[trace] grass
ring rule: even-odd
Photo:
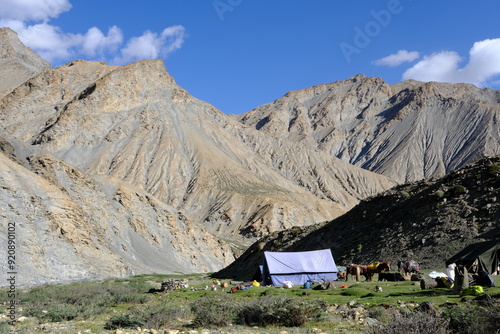
[[[476,307],[470,303],[477,297],[472,296],[462,297],[455,295],[450,289],[440,288],[421,291],[419,282],[335,282],[336,288],[329,290],[304,289],[298,285],[289,290],[276,287],[251,287],[247,290],[240,290],[233,294],[228,294],[229,289],[213,291],[203,289],[212,285],[212,279],[202,274],[186,275],[142,275],[101,282],[37,286],[26,292],[18,291],[18,316],[28,317],[28,321],[20,322],[15,326],[18,333],[37,333],[36,327],[41,323],[70,327],[76,332],[88,329],[100,333],[112,333],[118,328],[136,327],[140,325],[145,328],[158,329],[168,328],[185,330],[194,327],[209,327],[218,321],[220,326],[247,326],[258,323],[260,327],[268,326],[266,332],[271,333],[269,329],[290,326],[299,326],[306,332],[316,327],[331,332],[343,327],[346,331],[364,331],[359,321],[346,320],[346,314],[334,313],[331,309],[346,309],[361,308],[385,321],[393,321],[395,328],[398,322],[407,318],[390,317],[385,310],[390,309],[401,309],[410,310],[426,301],[444,310],[447,305],[461,306],[458,311],[466,313]],[[186,278],[189,282],[189,288],[162,293],[148,293],[152,289],[159,289],[162,281],[171,278]],[[500,301],[500,277],[495,277],[497,287],[485,289],[486,294]],[[6,312],[7,294],[0,289],[0,314]],[[10,327],[0,320],[0,333],[9,332]],[[235,314],[224,317],[231,312]]]

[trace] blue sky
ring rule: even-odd
[[[468,82],[479,86],[500,89],[500,1],[488,1],[359,0],[351,1],[313,0],[309,1],[273,0],[148,0],[144,1],[0,0],[0,26],[8,26],[17,31],[22,41],[56,66],[75,59],[98,60],[120,65],[145,58],[163,58],[169,72],[179,84],[194,96],[210,103],[225,113],[242,113],[281,97],[288,91],[306,88],[314,85],[346,79],[360,73],[381,78],[391,84],[412,78],[425,81]]]

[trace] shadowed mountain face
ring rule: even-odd
[[[55,69],[47,68],[45,61],[27,51],[18,40],[0,56],[1,61],[19,64],[28,74],[6,84],[0,98],[0,214],[7,222],[15,222],[18,241],[20,284],[115,277],[148,272],[202,272],[218,270],[233,261],[235,249],[249,244],[259,237],[293,226],[303,226],[330,220],[346,212],[361,200],[396,185],[391,179],[352,165],[308,144],[271,136],[244,125],[223,114],[210,105],[191,96],[168,74],[161,60],[144,60],[120,68],[97,62],[75,61]],[[0,29],[0,44],[17,37],[11,30]],[[10,77],[1,67],[0,77]],[[28,62],[24,54],[31,55]],[[0,240],[7,242],[4,234]]]
[[[366,264],[382,261],[390,261],[394,266],[398,261],[412,259],[422,264],[422,268],[433,269],[445,268],[445,261],[469,244],[500,238],[500,226],[498,222],[500,218],[500,157],[483,159],[468,165],[441,178],[429,179],[398,186],[363,201],[344,215],[330,222],[300,228],[298,227],[274,233],[263,238],[254,244],[232,264],[213,276],[221,278],[252,279],[263,259],[263,251],[303,251],[330,248],[337,265]]]
[[[500,92],[488,89],[480,89],[472,85],[429,82],[425,83],[410,80],[390,86],[378,78],[370,78],[359,75],[350,79],[291,92],[279,99],[237,117],[243,123],[273,136],[296,142],[304,143],[363,168],[388,176],[399,182],[415,181],[424,178],[443,175],[480,158],[500,154]]]

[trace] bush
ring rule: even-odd
[[[446,334],[450,333],[448,329],[446,320],[432,314],[424,312],[412,311],[414,312],[404,312],[406,313],[396,312],[392,313],[392,317],[386,322],[381,325],[374,325],[369,327],[366,332],[370,334],[427,334],[431,333],[436,334]]]
[[[106,323],[104,327],[104,328],[109,330],[113,330],[121,328],[135,328],[140,327],[144,325],[144,322],[140,319],[131,317],[127,314],[128,315],[123,315],[115,316],[109,319]]]
[[[368,317],[376,319],[381,322],[387,322],[391,320],[395,313],[399,313],[398,309],[391,307],[387,308],[383,306],[379,305],[376,305],[371,307],[368,311]]]
[[[454,185],[452,189],[453,189],[453,194],[456,196],[458,196],[466,193],[467,191],[467,189],[462,185]]]
[[[242,306],[241,310],[238,316],[240,323],[252,326],[263,326],[261,327],[272,326],[299,327],[304,325],[310,319],[318,319],[326,309],[327,304],[324,301],[317,299],[310,300],[300,299],[284,296],[267,296],[259,299],[253,300]]]
[[[438,198],[443,198],[445,194],[446,193],[442,190],[436,190],[438,191],[434,192],[434,196]]]
[[[211,293],[202,297],[192,304],[191,309],[194,315],[193,325],[196,327],[224,327],[234,322],[238,313],[240,307],[235,298],[231,295],[225,294]]]
[[[495,164],[491,164],[489,165],[488,166],[488,171],[490,175],[495,176],[499,173],[500,173],[500,165]]]
[[[169,305],[163,304],[152,306],[148,305],[135,308],[131,309],[130,315],[135,318],[142,320],[145,324],[146,328],[159,330],[168,327],[173,327],[176,323],[178,318],[186,318],[190,315],[188,310],[184,308],[180,307],[176,307]]]
[[[76,318],[80,315],[80,308],[73,305],[62,304],[60,305],[53,305],[52,307],[48,308],[47,312],[44,317],[45,318],[52,322],[56,322],[67,321],[72,320]]]
[[[500,309],[498,306],[488,307],[484,307],[473,305],[451,305],[444,309],[443,316],[449,323],[449,327],[453,333],[461,334],[462,333],[496,333],[498,330],[498,319],[500,319]]]
[[[112,284],[108,283],[74,283],[67,285],[49,285],[36,287],[21,297],[20,301],[31,306],[23,313],[28,316],[34,316],[40,319],[53,322],[78,318],[85,319],[103,312],[109,307],[125,303],[144,303],[150,298],[143,293],[148,290],[149,285],[139,284],[130,284],[124,285],[116,283]],[[41,312],[46,309],[49,312]]]
[[[299,235],[303,232],[302,231],[301,227],[297,226],[293,226],[291,229],[291,232],[294,237]]]
[[[248,300],[244,302],[237,303],[235,298],[230,295],[212,294],[207,294],[191,305],[191,309],[194,314],[194,319],[193,324],[197,327],[222,327],[227,326],[236,321],[241,324],[252,326],[274,326],[297,327],[304,325],[310,319],[318,319],[326,309],[327,303],[319,299],[310,300],[284,296],[277,296],[271,295]]]

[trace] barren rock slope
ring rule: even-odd
[[[485,156],[493,156],[500,153],[500,91],[478,88],[472,85],[429,82],[425,83],[410,80],[391,86],[379,79],[359,75],[350,79],[291,92],[271,103],[259,107],[238,117],[241,122],[269,134],[310,145],[358,166],[386,175],[400,182],[413,181],[432,176],[440,176]]]
[[[311,150],[308,145],[291,143],[265,135],[230,118],[203,101],[195,99],[175,83],[161,60],[145,60],[121,67],[116,67],[97,62],[75,61],[54,69],[46,69],[11,90],[0,99],[0,134],[2,146],[0,201],[6,221],[19,221],[18,238],[26,243],[21,246],[23,276],[31,282],[100,278],[146,272],[174,272],[213,271],[221,268],[234,259],[234,245],[249,244],[257,237],[295,225],[307,225],[332,219],[345,212],[363,198],[395,185],[390,179],[348,164],[319,150]]]
[[[6,28],[0,28],[0,97],[5,94],[11,89],[14,88],[28,79],[41,72],[51,67],[49,63],[33,52],[32,50],[25,46],[20,42],[16,33],[10,29]]]

